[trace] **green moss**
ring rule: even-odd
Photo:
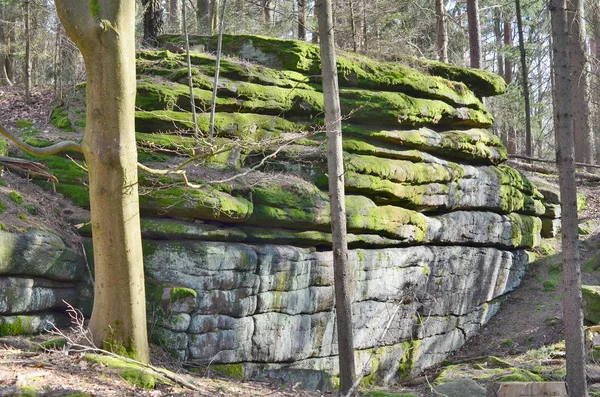
[[[395,392],[383,391],[375,390],[372,390],[368,391],[364,391],[361,395],[368,397],[419,397],[413,393]]]
[[[476,69],[463,68],[445,63],[434,61],[413,60],[413,62],[422,64],[427,69],[430,74],[442,77],[451,80],[465,83],[469,88],[479,96],[493,96],[502,94],[506,92],[506,84],[502,78],[492,72]]]
[[[90,11],[91,15],[95,18],[99,18],[100,13],[100,9],[99,0],[90,0]]]
[[[541,376],[529,371],[521,369],[517,369],[515,368],[513,373],[498,377],[495,382],[542,382],[545,380]]]
[[[24,200],[23,196],[19,193],[15,191],[11,191],[9,194],[9,196],[10,200],[19,205],[23,203],[24,201]]]
[[[67,343],[67,339],[62,337],[57,337],[45,341],[39,344],[37,350],[59,350],[63,348]]]
[[[190,297],[194,298],[194,300],[197,296],[197,292],[195,290],[188,288],[180,287],[176,287],[172,289],[170,298],[170,302],[173,303],[178,300],[180,299],[184,299]]]
[[[8,154],[8,141],[4,138],[0,137],[0,156],[7,156]]]
[[[145,389],[153,389],[157,383],[168,383],[166,379],[150,370],[138,364],[133,363],[120,358],[91,354],[85,354],[82,359],[91,362],[103,364],[111,368],[116,369],[120,376],[132,385]]]
[[[600,287],[592,285],[583,285],[581,288],[583,300],[583,310],[585,319],[594,323],[600,323]]]
[[[235,379],[244,379],[244,369],[243,364],[239,363],[232,364],[212,364],[209,369],[218,373],[228,378]]]
[[[65,131],[69,132],[73,132],[74,130],[73,126],[69,118],[68,114],[63,107],[57,106],[52,110],[50,118],[50,123],[56,127]]]
[[[540,254],[543,256],[549,256],[553,255],[557,252],[556,251],[553,245],[545,241],[542,241],[539,248]]]
[[[411,376],[412,372],[415,367],[415,361],[418,356],[417,352],[419,348],[420,344],[420,340],[413,340],[402,343],[403,351],[403,355],[399,363],[398,371],[398,375],[400,379],[405,379]]]
[[[34,123],[28,120],[17,120],[16,122],[16,126],[20,129],[26,130],[31,129],[33,128],[34,124]]]
[[[16,395],[23,397],[35,397],[38,395],[37,390],[37,388],[33,386],[24,386],[20,388],[19,387],[18,394]]]
[[[20,219],[25,222],[28,222],[29,220],[28,216],[27,215],[23,213],[20,213],[16,216]]]
[[[0,214],[2,214],[6,209],[6,205],[1,199],[0,201]]]
[[[34,330],[32,324],[31,319],[26,316],[17,316],[13,317],[0,317],[0,336],[6,336],[27,335],[32,334]]]
[[[147,214],[156,214],[213,220],[217,220],[238,222],[246,219],[251,215],[253,208],[252,203],[241,197],[236,197],[209,187],[195,188],[177,187],[169,188],[155,188],[140,196],[140,209]]]

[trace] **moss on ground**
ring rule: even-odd
[[[61,106],[57,106],[52,110],[50,118],[50,123],[56,127],[67,132],[73,132],[74,130],[73,126],[69,118],[67,111]]]
[[[129,383],[143,389],[154,389],[157,384],[170,384],[170,382],[162,375],[154,371],[139,364],[121,358],[92,354],[87,354],[82,357],[83,359],[89,362],[102,364],[107,366],[107,367],[115,369],[119,375]]]

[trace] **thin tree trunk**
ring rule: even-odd
[[[591,8],[592,14],[591,18],[592,34],[592,57],[593,61],[591,62],[592,72],[592,78],[591,82],[592,86],[591,92],[600,92],[600,69],[599,65],[600,59],[600,5],[598,2],[594,2]],[[596,126],[600,125],[600,101],[596,98],[592,103],[592,125]],[[600,159],[600,134],[593,134],[595,141],[595,149],[594,153],[596,162]]]
[[[297,4],[298,10],[297,9],[298,20],[298,24],[297,28],[298,34],[298,39],[304,41],[306,40],[306,9],[305,0],[297,0]]]
[[[197,0],[196,13],[197,26],[198,34],[204,35],[208,35],[212,34],[212,22],[210,12],[210,0]]]
[[[526,156],[532,157],[532,146],[531,123],[531,113],[530,98],[528,78],[528,67],[527,63],[522,22],[521,9],[520,0],[515,0],[517,22],[519,41],[519,47],[521,67],[522,77],[523,96],[524,98],[526,123],[525,128],[526,128],[525,135]]]
[[[512,37],[511,20],[505,14],[504,27],[504,45],[505,51],[509,49],[512,45]],[[512,63],[509,56],[505,54],[504,61],[504,77],[506,85],[512,83]]]
[[[142,43],[146,46],[151,47],[156,47],[158,44],[157,37],[162,30],[163,25],[162,14],[162,5],[160,0],[142,0],[142,5],[144,6],[143,23],[143,28],[144,30]]]
[[[467,0],[467,6],[468,28],[469,38],[470,60],[470,66],[473,68],[481,68],[481,32],[479,16],[479,0]]]
[[[587,397],[587,390],[585,364],[585,353],[583,327],[581,280],[578,246],[578,227],[576,197],[577,186],[575,180],[573,115],[572,108],[570,66],[568,47],[568,32],[565,0],[551,0],[549,6],[551,13],[553,44],[555,83],[556,90],[554,112],[556,143],[556,155],[559,174],[562,213],[561,220],[564,295],[563,302],[563,315],[565,327],[566,360],[567,372],[566,379],[570,397]]]
[[[10,49],[8,40],[8,36],[5,28],[4,23],[0,23],[0,86],[12,86],[12,82],[10,76],[9,78],[10,62],[9,57],[10,53]],[[5,5],[0,3],[0,20],[5,21],[6,19]]]
[[[502,32],[501,28],[502,22],[502,17],[501,12],[497,9],[495,9],[494,14],[494,32],[497,51],[497,74],[504,78],[504,60],[502,48]]]
[[[352,386],[355,376],[355,367],[352,322],[351,298],[352,294],[352,279],[349,273],[346,222],[341,122],[341,115],[335,50],[331,0],[317,0],[316,6],[319,17],[318,22],[321,41],[320,45],[325,109],[325,122],[327,130],[327,151],[329,183],[329,195],[331,210],[331,220],[333,247],[333,260],[339,358],[340,378],[340,392],[345,395]]]
[[[195,101],[193,82],[192,73],[192,66],[190,54],[189,37],[187,26],[186,11],[187,6],[186,6],[185,1],[182,5],[182,16],[184,32],[185,44],[186,56],[187,70],[188,84],[190,95],[191,112],[192,114],[193,130],[194,144],[197,149],[199,142],[199,130],[197,120],[197,115]]]
[[[448,55],[447,51],[448,45],[448,38],[446,22],[445,5],[444,0],[435,0],[436,14],[436,47],[437,57],[439,61],[444,62],[448,62]]]
[[[172,32],[177,33],[181,32],[181,25],[180,12],[181,0],[169,0],[169,15],[168,22],[169,28]]]
[[[317,28],[317,31],[313,32],[312,36],[311,41],[313,44],[319,44],[320,39],[319,38],[319,31]],[[313,18],[317,20],[319,19],[319,7],[317,7],[316,4],[313,8]]]
[[[587,67],[586,30],[584,16],[584,8],[582,0],[567,0],[567,22],[570,33],[569,40],[569,50],[571,74],[572,78],[571,84],[573,107],[573,115],[575,147],[575,160],[584,163],[594,163],[594,143],[590,118],[589,83],[589,74]]]
[[[271,13],[272,1],[270,0],[262,0],[261,5],[262,26],[269,28],[271,27],[272,19],[272,11]]]
[[[357,29],[356,25],[355,16],[354,5],[353,0],[348,0],[349,11],[352,40],[353,50],[355,53],[358,52],[358,46]]]
[[[55,0],[57,12],[66,31],[80,49],[84,59],[87,74],[86,95],[86,129],[82,145],[89,172],[89,186],[95,274],[94,305],[89,325],[95,346],[120,350],[126,348],[135,359],[146,363],[150,361],[147,334],[145,287],[140,225],[137,174],[137,155],[134,120],[136,87],[135,66],[135,2],[122,0],[100,0],[91,3],[78,0]]]
[[[366,0],[362,0],[361,4],[362,14],[362,38],[363,40],[362,45],[363,53],[367,53],[368,49],[369,49],[368,42],[368,30],[367,15],[367,11]]]
[[[30,29],[31,13],[30,0],[25,0],[24,6],[25,10],[24,21],[25,19],[25,52],[24,67],[23,71],[24,75],[25,99],[27,103],[31,103],[31,34]]]
[[[220,20],[218,32],[218,38],[217,51],[215,65],[215,73],[213,83],[213,92],[211,102],[211,109],[209,125],[209,144],[212,145],[214,137],[216,105],[217,99],[217,95],[219,79],[220,67],[220,63],[222,55],[222,44],[224,21],[224,16],[226,4],[226,0],[223,0],[220,17],[219,20]]]

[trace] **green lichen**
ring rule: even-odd
[[[415,363],[417,355],[421,340],[411,340],[406,342],[402,343],[403,353],[402,357],[399,362],[398,371],[398,377],[401,379],[406,379],[410,377],[415,367]]]
[[[4,213],[4,212],[6,209],[6,205],[1,199],[0,202],[0,214]]]
[[[0,137],[0,156],[7,156],[8,154],[8,141],[4,138]]]
[[[530,371],[525,370],[516,368],[514,368],[512,373],[498,377],[495,382],[543,382],[544,378]]]

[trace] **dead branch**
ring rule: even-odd
[[[543,159],[526,156],[522,155],[510,154],[507,156],[511,159],[518,159],[532,161],[545,163],[556,164],[556,161],[554,160]],[[574,164],[578,167],[581,167],[600,168],[600,165],[589,164],[587,163],[581,163],[577,162]]]
[[[43,177],[52,182],[58,182],[57,178],[46,170],[48,169],[44,164],[28,160],[4,156],[0,156],[0,163],[10,170],[14,172],[20,173],[24,174],[28,176],[33,175],[38,175]]]
[[[70,150],[82,153],[81,145],[75,142],[69,141],[65,141],[57,143],[56,144],[41,148],[32,146],[26,143],[19,138],[13,133],[8,131],[4,127],[0,126],[0,135],[3,135],[21,149],[33,155],[40,156],[47,156],[56,154],[63,151]]]

